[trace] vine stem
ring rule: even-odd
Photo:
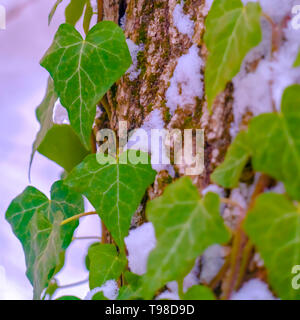
[[[230,199],[226,198],[222,198],[220,199],[221,203],[235,207],[239,208],[241,212],[245,210],[245,208],[243,207],[238,203]]]
[[[60,285],[59,284],[58,289],[63,289],[70,288],[76,286],[78,286],[84,284],[89,281],[89,278],[76,282],[64,285]]]
[[[233,242],[230,260],[230,267],[228,275],[224,282],[224,292],[222,298],[226,300],[229,299],[233,291],[238,289],[243,279],[246,272],[253,248],[246,235],[243,229],[243,224],[248,212],[254,207],[256,199],[265,189],[270,183],[271,178],[264,174],[262,174],[259,179],[255,187],[255,189],[252,195],[247,212],[244,210],[241,214],[239,218],[238,224],[233,241]]]
[[[94,211],[90,212],[88,212],[79,214],[69,218],[61,222],[61,226],[62,226],[76,220],[80,219],[82,217],[92,215],[98,214]]]
[[[98,23],[103,20],[103,0],[97,0],[97,4],[98,8],[97,13],[97,21]]]
[[[108,237],[109,233],[108,230],[102,220],[101,218],[101,242],[104,244],[108,243]],[[103,19],[103,0],[97,0],[97,23],[101,22]],[[104,95],[104,96],[100,102],[104,108],[108,116],[109,120],[111,120],[111,113],[109,103],[108,103],[106,95]]]

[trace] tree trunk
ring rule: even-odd
[[[181,102],[173,115],[169,112],[166,95],[179,59],[188,53],[190,49],[194,46],[198,55],[202,59],[201,76],[203,82],[206,54],[206,50],[203,40],[205,26],[204,22],[207,12],[205,0],[187,0],[181,3],[176,0],[105,0],[103,4],[103,20],[112,20],[122,25],[125,32],[126,37],[142,50],[137,54],[137,63],[135,76],[130,76],[129,72],[107,93],[107,100],[112,111],[109,122],[103,114],[97,123],[100,130],[104,125],[118,131],[118,121],[127,121],[129,130],[141,127],[144,121],[153,110],[160,110],[165,124],[165,128],[187,129],[205,129],[205,152],[205,169],[202,175],[192,177],[196,186],[201,190],[210,184],[210,175],[213,170],[224,158],[225,152],[231,140],[229,129],[232,118],[232,85],[228,85],[227,89],[218,98],[210,114],[207,110],[207,105],[205,99],[205,89],[191,100]],[[148,192],[148,197],[151,199],[161,194],[165,186],[172,181],[167,171],[162,171],[157,175],[155,185]],[[194,24],[193,34],[186,34],[178,31],[178,21],[174,21],[174,10],[177,5],[183,7],[180,16]],[[189,86],[188,79],[177,79],[178,92]],[[183,168],[174,167],[177,178],[185,173]],[[143,208],[139,211],[143,213]]]

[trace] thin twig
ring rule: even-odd
[[[82,237],[73,237],[72,240],[97,240],[101,241],[102,238],[97,236],[84,236]]]
[[[58,289],[63,289],[70,288],[76,286],[77,286],[87,283],[89,280],[89,278],[85,279],[80,281],[65,285],[60,285],[59,284]]]
[[[75,220],[77,220],[81,218],[82,217],[92,215],[98,214],[97,213],[93,211],[94,212],[88,212],[79,214],[71,217],[61,222],[61,226],[62,226]]]
[[[109,121],[111,121],[112,114],[111,113],[111,109],[107,99],[107,97],[105,94],[104,96],[100,102],[105,110],[107,114]]]
[[[233,240],[233,244],[231,253],[230,264],[230,268],[227,279],[225,280],[224,287],[224,291],[221,299],[229,299],[232,293],[240,284],[244,276],[248,266],[248,264],[252,250],[247,245],[248,238],[243,230],[243,223],[246,216],[246,212],[240,216],[236,232]],[[247,212],[251,210],[254,206],[257,198],[260,194],[264,192],[265,188],[270,184],[270,178],[266,175],[262,174],[259,179],[257,183],[254,191],[251,198]],[[244,251],[245,249],[248,255],[244,256]]]
[[[221,203],[225,203],[224,204],[239,208],[239,209],[241,212],[245,211],[245,208],[243,207],[238,203],[230,199],[226,198],[222,198],[220,199]]]

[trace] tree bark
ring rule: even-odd
[[[119,24],[122,16],[126,11],[126,19],[124,30],[126,37],[138,45],[143,43],[144,49],[139,55],[138,67],[141,71],[137,79],[131,81],[128,74],[124,75],[120,81],[108,92],[107,97],[112,112],[110,122],[102,116],[102,120],[98,119],[98,128],[102,129],[104,124],[112,129],[118,130],[118,121],[127,121],[129,130],[140,127],[147,116],[151,111],[158,109],[162,112],[166,128],[191,129],[205,129],[205,169],[202,175],[193,177],[193,181],[200,191],[210,184],[210,174],[214,169],[224,158],[225,152],[231,141],[229,130],[233,118],[232,113],[232,85],[228,85],[225,91],[216,100],[212,112],[208,112],[205,98],[199,99],[195,97],[194,103],[187,105],[180,105],[173,116],[171,116],[166,105],[166,92],[168,88],[179,58],[186,53],[193,44],[199,48],[199,55],[205,62],[207,52],[203,41],[205,16],[207,12],[205,8],[205,0],[185,0],[183,9],[185,14],[189,16],[194,23],[194,34],[192,38],[179,32],[174,24],[173,15],[175,7],[181,1],[173,0],[105,0],[103,4],[103,20],[112,20]],[[164,188],[171,180],[166,171],[158,173],[153,187],[148,192],[148,197],[151,199],[161,194]],[[183,175],[183,170],[175,167],[176,177]],[[200,72],[204,74],[204,69]],[[144,210],[140,210],[142,214]]]

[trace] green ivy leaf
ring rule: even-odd
[[[56,299],[57,300],[61,300],[65,301],[72,300],[77,300],[75,301],[81,300],[81,299],[75,296],[63,296]]]
[[[36,116],[37,118],[40,123],[41,127],[36,137],[33,147],[30,162],[30,167],[31,167],[35,152],[36,152],[41,143],[45,137],[48,131],[53,125],[53,111],[55,103],[56,102],[58,98],[54,90],[54,84],[51,78],[49,76],[46,92],[46,94],[43,100],[36,110]]]
[[[84,17],[83,22],[83,28],[85,32],[85,34],[88,34],[90,27],[91,20],[94,13],[90,1],[87,1]]]
[[[38,152],[55,162],[65,169],[68,173],[77,165],[83,161],[83,160],[89,153],[85,147],[82,144],[79,138],[72,128],[68,125],[60,125],[54,124],[50,130],[47,133],[38,148]]]
[[[63,0],[57,0],[51,10],[48,17],[48,25],[50,25],[54,15],[57,9],[57,8]]]
[[[206,65],[205,78],[205,84],[208,104],[208,108],[210,109],[217,95],[225,89],[226,85],[239,71],[242,63],[247,53],[261,42],[262,38],[262,34],[260,22],[261,10],[259,3],[250,2],[244,7],[241,0],[215,0],[206,20],[206,31],[204,39],[209,52]]]
[[[127,284],[127,285],[122,286],[119,291],[119,294],[117,300],[135,300],[142,297],[141,290],[142,277],[135,274],[127,271],[124,275],[125,280]]]
[[[298,54],[298,55],[295,61],[293,66],[295,67],[295,68],[300,66],[300,50]]]
[[[34,187],[27,187],[22,194],[15,198],[10,205],[6,213],[6,219],[10,223],[15,234],[22,243],[25,254],[27,270],[27,276],[31,282],[34,288],[34,298],[39,299],[44,288],[48,286],[50,280],[56,268],[60,263],[62,252],[66,250],[72,239],[73,233],[78,225],[78,221],[72,222],[62,227],[60,225],[63,220],[83,212],[84,209],[83,200],[81,196],[63,185],[62,181],[58,181],[51,187],[51,200]]]
[[[143,197],[148,186],[154,182],[156,172],[152,169],[149,158],[147,165],[143,164],[131,164],[128,160],[128,164],[124,164],[128,152],[124,152],[119,158],[119,163],[111,164],[116,160],[111,157],[107,158],[110,163],[104,164],[100,164],[97,160],[95,155],[87,156],[84,161],[73,170],[66,179],[65,183],[85,195],[94,207],[113,237],[120,249],[124,249],[124,237],[127,236],[131,221],[133,215],[137,209]],[[144,157],[149,157],[146,153]]]
[[[30,162],[29,172],[30,171],[33,159],[36,151],[40,153],[61,166],[68,172],[72,170],[76,165],[80,163],[89,152],[85,148],[77,135],[69,125],[58,125],[53,123],[53,111],[55,103],[58,98],[54,90],[54,85],[52,79],[49,78],[45,97],[36,111],[36,116],[41,125],[41,127],[34,142]]]
[[[300,123],[300,85],[294,85],[287,88],[283,94],[282,103],[282,109],[281,113],[264,114],[254,118],[250,123],[249,132],[249,139],[251,146],[253,159],[252,160],[253,168],[257,171],[263,172],[284,183],[287,191],[295,200],[300,200],[300,133],[299,129]]]
[[[90,149],[90,135],[96,112],[96,105],[113,83],[119,79],[130,66],[132,62],[122,29],[114,23],[110,21],[102,21],[92,28],[89,32],[85,40],[83,40],[79,32],[72,26],[68,24],[64,24],[60,26],[55,36],[53,43],[41,61],[41,65],[48,70],[54,80],[55,90],[60,98],[61,103],[68,111],[70,121],[73,128],[80,138],[87,149]]]
[[[70,24],[74,26],[75,26],[83,14],[84,9],[88,1],[86,0],[71,0],[68,6],[66,7],[65,12],[66,23]]]
[[[255,245],[260,253],[263,260],[268,271],[268,276],[270,283],[275,291],[281,299],[300,299],[300,291],[292,288],[292,280],[295,275],[292,272],[293,265],[300,265],[300,218],[299,209],[283,195],[271,193],[267,193],[261,195],[256,201],[256,205],[249,213],[246,219],[244,227],[251,240]]]
[[[143,279],[143,292],[146,299],[152,298],[153,294],[164,285],[170,281],[183,279],[193,267],[196,258],[208,247],[213,244],[224,243],[229,240],[229,234],[220,215],[220,203],[218,195],[209,192],[204,199],[200,198],[197,188],[192,183],[190,177],[183,177],[166,188],[162,196],[148,203],[146,210],[147,217],[154,225],[157,241],[157,246],[149,255],[147,267],[147,272]]]
[[[94,296],[93,296],[91,300],[110,300],[108,299],[104,296],[104,295],[102,291],[97,292]]]
[[[186,300],[215,300],[215,297],[212,291],[207,287],[199,285],[195,285],[188,289],[188,291],[184,294],[183,299]]]
[[[237,136],[234,141],[230,146],[227,152],[224,162],[215,170],[211,176],[211,180],[215,183],[220,185],[225,188],[235,188],[238,184],[241,174],[251,155],[251,150],[249,145],[247,132],[240,132]]]
[[[116,280],[119,278],[127,263],[126,256],[123,254],[118,254],[117,250],[115,246],[111,244],[100,244],[93,245],[89,248],[88,255],[90,263],[89,284],[91,289],[102,286],[107,280]]]

